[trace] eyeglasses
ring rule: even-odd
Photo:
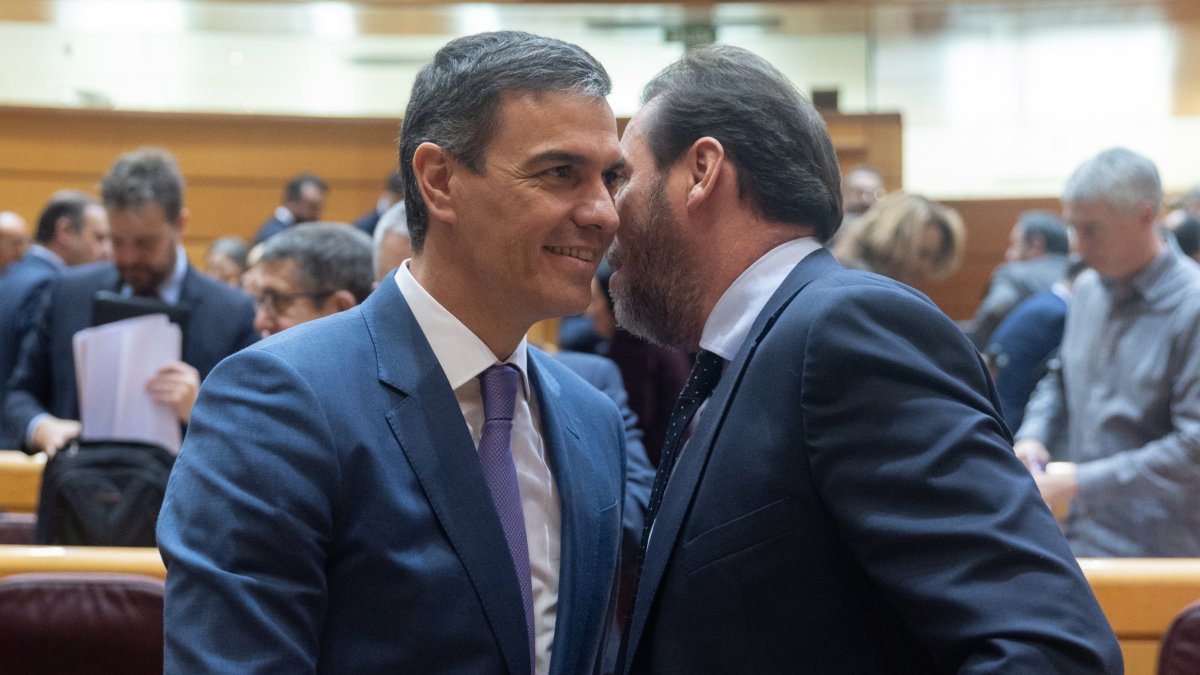
[[[321,302],[333,294],[333,291],[323,291],[311,292],[305,291],[293,293],[283,293],[269,290],[252,296],[256,308],[263,310],[270,314],[279,315],[287,312],[299,298],[306,297],[315,303]]]

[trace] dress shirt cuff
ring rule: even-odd
[[[25,435],[25,443],[27,447],[33,447],[33,443],[34,433],[41,422],[46,419],[52,416],[47,411],[36,415],[32,418],[26,428]]]

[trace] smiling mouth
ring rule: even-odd
[[[593,251],[579,248],[559,247],[550,246],[546,249],[552,253],[578,259],[587,262],[593,262],[597,254]]]

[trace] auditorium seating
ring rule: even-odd
[[[47,574],[21,574],[0,579],[0,661],[5,672],[29,675],[75,673],[131,675],[161,673],[163,658],[163,580],[140,575],[81,573],[51,573]]]
[[[1078,561],[1120,642],[1124,656],[1127,675],[1152,675],[1156,673],[1160,645],[1172,622],[1182,609],[1200,598],[1200,559],[1107,559],[1091,558]],[[1193,628],[1190,634],[1195,636],[1198,631]]]
[[[1176,617],[1163,640],[1160,651],[1158,670],[1158,675],[1193,675],[1200,672],[1200,600],[1186,608]]]

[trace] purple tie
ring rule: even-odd
[[[489,367],[479,375],[484,418],[478,450],[479,458],[498,514],[504,531],[523,600],[528,637],[531,672],[535,670],[535,639],[530,560],[519,485],[511,447],[512,419],[521,373],[513,366],[506,363]]]

